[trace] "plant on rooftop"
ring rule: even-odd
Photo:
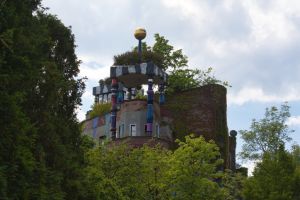
[[[92,118],[103,115],[109,112],[110,112],[111,108],[111,104],[110,102],[108,103],[97,103],[93,104],[91,109],[92,109],[90,113],[90,117]]]
[[[171,94],[175,92],[178,92],[187,90],[201,86],[211,84],[218,84],[222,85],[226,87],[230,87],[227,81],[223,81],[219,80],[213,75],[213,71],[211,67],[203,70],[195,68],[190,68],[188,64],[188,57],[184,55],[182,49],[175,49],[164,36],[160,36],[159,34],[154,34],[155,42],[153,46],[149,46],[144,41],[142,44],[142,62],[152,62],[159,67],[164,70],[168,72],[169,76],[167,86],[166,93]],[[133,50],[120,55],[114,56],[114,65],[133,65],[139,63],[139,58],[137,50],[137,46]]]
[[[135,98],[136,99],[143,100],[147,100],[147,96],[139,92],[138,92]]]
[[[133,51],[129,51],[119,55],[114,56],[114,65],[134,65],[140,63],[139,58],[138,52],[134,50]],[[150,50],[146,51],[143,51],[142,54],[141,62],[152,62],[159,67],[163,66],[162,65],[163,59],[161,55]]]

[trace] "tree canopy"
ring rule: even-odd
[[[2,1],[0,5],[0,77],[0,116],[1,135],[0,146],[0,199],[78,199],[80,195],[80,167],[83,162],[83,152],[80,147],[81,141],[80,131],[75,111],[81,101],[80,97],[84,88],[83,80],[75,78],[79,71],[79,61],[75,53],[75,40],[70,28],[65,26],[54,16],[46,13],[39,0],[18,0],[14,1]]]
[[[295,200],[300,198],[299,185],[300,187],[300,180],[299,165],[293,160],[292,153],[286,151],[283,145],[281,145],[276,153],[274,154],[268,152],[264,154],[262,159],[257,165],[253,173],[253,176],[246,180],[245,183],[243,192],[244,194],[245,200],[278,200],[282,200],[280,199],[289,200]],[[299,154],[298,157],[299,160]]]
[[[287,104],[283,104],[280,109],[274,106],[270,108],[266,108],[266,110],[264,118],[258,121],[255,119],[253,119],[249,130],[241,130],[240,133],[242,138],[245,142],[241,154],[242,158],[246,159],[255,160],[260,159],[264,153],[274,153],[279,150],[280,146],[291,140],[289,133],[294,131],[289,129],[286,123],[287,120],[290,116],[289,107]]]
[[[101,145],[87,152],[87,166],[84,170],[86,174],[84,182],[88,189],[87,195],[86,199],[100,199],[104,197],[108,199],[182,199],[224,199],[229,198],[229,193],[226,187],[221,187],[216,180],[222,177],[223,173],[218,171],[218,167],[223,161],[219,158],[220,156],[217,145],[212,141],[206,142],[203,137],[186,136],[185,141],[179,141],[179,148],[174,151],[165,149],[159,146],[153,147],[144,146],[141,148],[130,149],[127,145],[115,145],[111,144]]]
[[[283,199],[288,200],[293,200],[300,199],[300,194],[299,190],[300,184],[300,175],[299,170],[300,166],[299,159],[300,161],[299,147],[298,145],[294,145],[291,152],[287,151],[285,148],[286,143],[292,139],[288,136],[291,131],[285,123],[290,115],[288,104],[283,104],[280,109],[276,107],[267,108],[265,114],[264,118],[258,121],[254,119],[249,130],[240,131],[242,138],[245,142],[241,154],[244,159],[256,160],[256,165],[253,174],[253,176],[244,181],[243,190],[242,192],[245,199],[258,200],[279,200]]]

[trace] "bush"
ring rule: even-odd
[[[99,104],[101,103],[95,103],[92,107],[92,109],[90,113],[90,118],[94,118],[94,117],[103,115],[110,112],[111,108],[111,106],[112,106],[110,102],[109,103],[105,103]]]
[[[140,63],[139,58],[138,52],[134,51],[129,51],[122,54],[114,56],[114,65],[134,65]],[[143,51],[142,54],[141,62],[152,62],[159,67],[163,66],[162,65],[163,60],[162,56],[157,53],[155,53],[151,51]]]

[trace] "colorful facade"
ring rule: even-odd
[[[167,148],[176,148],[175,139],[182,139],[187,135],[192,133],[198,136],[202,136],[207,140],[214,140],[220,149],[221,155],[224,160],[224,167],[235,170],[235,160],[236,132],[232,131],[228,135],[227,117],[226,88],[217,84],[208,85],[178,93],[165,97],[165,91],[168,76],[166,72],[151,62],[132,65],[113,65],[110,69],[110,77],[105,80],[100,80],[99,85],[93,88],[93,94],[95,97],[95,104],[101,104],[107,102],[111,102],[111,111],[91,119],[87,114],[87,118],[83,123],[83,134],[88,135],[99,141],[110,140],[117,143],[122,141],[136,147],[141,146],[145,144],[154,145],[158,143]],[[140,45],[145,33],[143,28],[136,34]],[[141,57],[141,46],[138,53]],[[143,94],[145,88],[147,96]]]

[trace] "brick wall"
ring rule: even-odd
[[[166,116],[173,119],[170,126],[175,138],[183,139],[188,134],[193,133],[198,136],[202,135],[208,140],[213,139],[220,148],[221,155],[224,160],[224,167],[229,168],[229,159],[228,161],[229,154],[227,118],[227,113],[226,88],[220,85],[212,84],[193,89],[179,93],[174,94],[171,96],[167,96],[166,103],[161,109],[161,115]]]

